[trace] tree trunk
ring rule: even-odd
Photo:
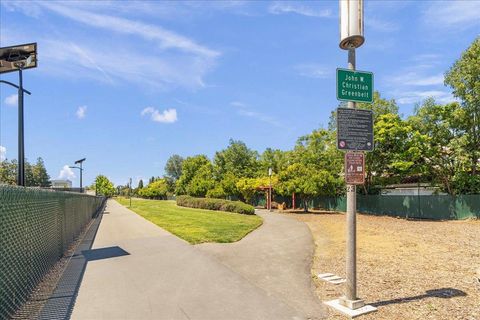
[[[308,209],[308,201],[307,199],[303,199],[304,208],[304,212],[306,213],[309,212]]]

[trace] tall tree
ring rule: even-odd
[[[31,186],[45,187],[49,187],[51,185],[50,178],[44,164],[43,160],[40,156],[37,160],[36,164],[31,166],[32,175],[33,179],[33,184],[32,182]]]
[[[474,40],[472,44],[467,50],[463,52],[462,57],[454,63],[454,64],[445,75],[445,84],[453,88],[453,95],[461,100],[462,106],[465,110],[468,116],[466,120],[467,133],[469,136],[468,146],[465,151],[469,154],[470,160],[470,169],[472,175],[476,175],[480,165],[479,161],[480,155],[480,36]]]
[[[244,142],[231,139],[230,140],[229,146],[225,149],[216,153],[214,159],[215,171],[218,179],[220,180],[226,173],[230,173],[237,177],[254,177],[257,171],[258,165],[258,153],[255,151],[248,148]]]
[[[417,166],[424,166],[425,170],[428,175],[431,182],[441,183],[444,187],[444,190],[450,194],[455,194],[457,191],[454,186],[455,176],[462,176],[461,172],[468,166],[469,160],[468,146],[470,142],[465,125],[468,117],[466,110],[457,103],[452,103],[444,105],[438,104],[432,99],[428,99],[421,105],[417,106],[414,115],[408,118],[408,124],[409,128],[417,130],[422,137],[417,141],[421,156],[416,161]]]
[[[197,173],[203,166],[207,166],[211,164],[210,160],[204,155],[196,155],[198,156],[188,157],[183,161],[182,166],[182,173],[177,181],[175,191],[177,195],[187,194],[187,190],[190,183]]]
[[[98,195],[102,195],[108,197],[110,197],[114,195],[116,190],[113,184],[106,176],[102,175],[98,175],[95,180],[95,189]]]
[[[141,178],[138,183],[138,184],[137,188],[140,189],[144,188],[143,180]]]
[[[340,175],[342,171],[343,163],[343,153],[337,150],[333,132],[323,129],[315,130],[310,134],[299,138],[293,152],[290,153],[290,163],[286,169],[279,173],[279,182],[276,190],[281,194],[286,196],[295,193],[301,198],[304,204],[304,209],[308,211],[308,200],[315,196],[324,195],[334,196],[343,193],[344,182]]]
[[[182,164],[184,160],[181,156],[175,154],[171,156],[170,157],[167,161],[164,169],[167,177],[170,178],[175,181],[179,179],[182,173]]]

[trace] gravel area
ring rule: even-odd
[[[402,219],[364,215],[357,215],[357,263],[358,295],[368,303],[378,307],[378,312],[360,317],[365,320],[374,319],[445,319],[480,320],[480,220],[462,221],[409,221]],[[345,215],[336,213],[324,213],[320,214],[296,214],[296,218],[307,223],[311,230],[316,244],[316,250],[312,272],[315,275],[321,273],[332,273],[345,278]],[[344,284],[336,285],[315,279],[317,296],[324,301],[337,298],[344,293]],[[330,310],[328,319],[344,319],[345,317]]]

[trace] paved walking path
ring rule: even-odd
[[[74,259],[83,262],[82,278],[72,306],[71,319],[197,319],[201,320],[232,319],[306,319],[309,313],[285,297],[277,285],[266,286],[260,276],[258,282],[246,272],[242,272],[229,266],[227,262],[206,253],[209,249],[191,245],[151,223],[110,199],[91,249],[81,251]],[[296,299],[302,299],[306,296],[299,287],[291,292],[298,295]],[[286,249],[291,252],[292,260],[288,263],[296,265],[296,249]],[[298,271],[310,273],[310,262],[304,261],[304,266]],[[249,241],[250,236],[255,238],[263,227],[243,240]],[[273,284],[277,279],[275,274],[270,274],[270,278]],[[269,218],[267,218],[265,227],[270,226]],[[271,252],[280,251],[275,245]],[[278,279],[282,281],[289,277],[283,276]],[[268,274],[272,269],[265,267]],[[272,262],[276,261],[272,253]]]
[[[311,274],[311,267],[314,251],[314,242],[310,230],[306,224],[288,216],[269,212],[265,210],[260,210],[256,212],[264,219],[263,225],[239,242],[226,244],[212,243],[202,244],[195,246],[214,256],[220,261],[250,281],[295,309],[299,311],[309,319],[320,319],[325,313],[325,308],[315,294]]]

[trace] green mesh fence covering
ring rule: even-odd
[[[480,218],[480,195],[461,195],[457,196],[443,195],[422,195],[418,196],[410,195],[357,195],[357,211],[363,213],[375,215],[384,215],[409,218],[440,220],[458,220],[470,218]],[[346,212],[346,197],[318,197],[308,201],[309,208],[315,208],[324,210]],[[273,196],[274,201],[281,203],[285,202],[287,207],[291,207],[292,202],[290,197]],[[265,197],[259,196],[254,199],[254,205],[265,205]],[[297,196],[296,205],[297,208],[303,208],[303,203]]]
[[[97,212],[103,206],[104,198],[74,193],[8,186],[0,185],[0,319],[9,319],[22,306],[41,279],[60,258],[67,249],[75,240]]]

